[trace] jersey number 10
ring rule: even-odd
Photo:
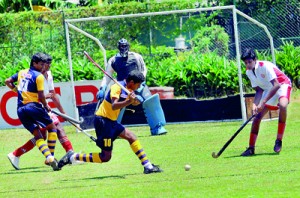
[[[111,139],[103,139],[104,143],[104,146],[107,147],[111,147]]]

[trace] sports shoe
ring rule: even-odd
[[[281,151],[282,145],[282,141],[278,139],[275,141],[274,150],[277,154],[278,153]]]
[[[9,153],[7,156],[12,165],[16,170],[20,170],[19,165],[19,157],[16,157],[13,153]]]
[[[85,164],[85,162],[77,160],[75,160],[71,162],[71,165],[80,165]]]
[[[152,164],[153,168],[151,169],[147,169],[149,168],[144,167],[144,174],[148,174],[155,173],[163,172],[163,170],[159,168],[159,166]]]
[[[56,159],[52,156],[51,156],[47,158],[47,161],[54,171],[57,171],[62,170],[58,167],[58,163]]]
[[[74,160],[72,161],[71,162],[72,167],[74,165],[81,165],[86,163],[84,161]],[[79,154],[83,152],[81,152],[81,151],[77,153]]]
[[[59,160],[58,165],[58,167],[61,168],[64,166],[68,164],[72,164],[72,162],[70,158],[71,158],[74,153],[73,151],[69,151]]]
[[[251,156],[255,154],[255,148],[253,147],[249,147],[245,150],[247,151],[245,151],[240,155],[243,156]]]
[[[50,166],[50,164],[47,160],[47,158],[44,163],[45,165]],[[57,161],[56,157],[55,160]]]
[[[44,163],[45,165],[50,166],[50,164],[47,160],[47,158]]]

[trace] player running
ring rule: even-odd
[[[44,64],[44,68],[42,72],[45,78],[44,85],[45,87],[44,92],[46,99],[51,99],[59,110],[61,112],[65,114],[65,112],[54,89],[53,77],[51,73],[50,68],[52,62],[52,58],[49,54],[45,54],[47,58],[47,62]],[[16,170],[20,170],[19,164],[19,160],[22,155],[28,152],[33,149],[36,144],[36,142],[35,138],[33,138],[27,142],[23,145],[7,155],[11,163]],[[56,115],[50,112],[49,114],[50,116],[57,128],[57,135],[58,139],[65,150],[67,152],[73,150],[72,144],[66,135],[66,134],[63,127],[58,118]],[[44,139],[46,139],[47,135],[47,133],[46,128],[40,128],[40,130],[43,135]],[[51,143],[52,145],[51,138],[47,141],[49,149],[51,150]],[[45,161],[45,165],[49,165],[48,161]],[[54,156],[54,152],[52,151],[52,155]]]
[[[5,80],[5,83],[9,88],[18,93],[18,100],[17,113],[20,120],[24,127],[33,134],[37,147],[44,156],[45,156],[46,160],[55,171],[59,170],[57,162],[52,154],[54,152],[56,143],[57,135],[57,129],[52,120],[48,114],[51,110],[47,103],[44,93],[44,77],[41,72],[44,67],[44,65],[47,61],[47,57],[42,53],[35,53],[32,57],[29,69],[21,70],[17,73]],[[39,126],[47,129],[48,133],[48,141],[51,141],[50,149],[44,140],[43,136],[39,128]],[[15,85],[14,82],[18,82],[17,88]]]
[[[141,83],[145,80],[144,75],[140,72],[136,70],[132,70],[129,74],[126,80],[119,82],[130,91],[133,91],[129,95],[116,84],[112,85],[104,100],[96,112],[96,115],[94,121],[94,125],[96,132],[97,138],[96,145],[101,149],[101,153],[95,153],[83,154],[75,153],[72,151],[68,152],[59,162],[59,168],[71,163],[75,160],[84,161],[84,162],[101,163],[107,162],[111,159],[113,147],[114,140],[118,137],[122,138],[128,141],[132,150],[140,160],[142,165],[144,166],[144,173],[147,174],[151,173],[162,172],[162,170],[157,166],[151,163],[139,141],[133,132],[130,131],[117,121],[118,116],[120,112],[120,109],[132,104],[137,106],[139,102],[136,98],[134,91],[139,88]]]
[[[136,70],[141,71],[146,79],[147,69],[143,59],[141,55],[135,52],[129,51],[130,47],[129,42],[123,38],[118,41],[118,47],[119,53],[110,58],[107,66],[106,71],[111,77],[114,71],[117,73],[117,80],[122,82],[126,78],[131,71]],[[135,92],[137,96],[142,103],[145,116],[150,127],[151,133],[153,135],[157,135],[166,134],[167,132],[164,126],[166,123],[165,118],[160,102],[158,94],[152,95],[150,91],[145,82],[143,82],[139,88]],[[106,89],[109,84],[111,80],[108,76],[104,76],[102,80],[100,88],[97,94],[97,98],[101,103],[104,98]],[[121,110],[117,121],[121,122],[125,109],[125,108]]]
[[[276,153],[280,152],[282,148],[282,140],[286,125],[287,111],[288,106],[292,88],[290,79],[275,65],[273,63],[266,61],[261,61],[257,60],[257,56],[253,49],[246,49],[242,54],[241,58],[244,62],[246,66],[246,74],[250,80],[252,86],[256,91],[254,102],[252,108],[252,113],[257,114],[254,119],[252,125],[249,142],[249,146],[246,151],[241,154],[241,156],[250,156],[255,154],[255,145],[258,134],[261,121],[265,114],[270,110],[275,110],[279,109],[278,129],[274,149]]]

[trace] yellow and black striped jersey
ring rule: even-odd
[[[128,96],[128,94],[123,90],[122,90],[120,86],[116,84],[115,84],[113,85],[112,85],[108,93],[106,94],[105,98],[98,109],[95,114],[98,116],[101,116],[110,119],[114,121],[117,120],[118,116],[120,112],[120,109],[114,110],[112,108],[112,98],[116,98],[120,100],[118,101],[122,101],[127,100]],[[120,81],[120,85],[121,83],[125,88],[126,86],[126,82],[124,81]]]
[[[25,104],[33,102],[39,102],[38,97],[38,91],[43,91],[44,89],[44,76],[38,71],[32,68],[28,69],[21,70],[10,78],[14,79],[13,80],[18,82],[17,88],[18,90],[18,106],[22,106]]]

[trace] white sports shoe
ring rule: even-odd
[[[9,153],[7,156],[12,165],[16,170],[20,170],[19,165],[19,157],[16,157],[13,153]]]
[[[71,165],[81,165],[85,163],[86,162],[75,160],[73,161],[71,161]]]
[[[77,153],[75,153],[70,157],[71,164],[69,165],[81,165],[86,163],[83,161],[76,160],[74,159],[75,155],[73,155]],[[79,152],[76,154],[80,154],[81,153],[81,151]]]

